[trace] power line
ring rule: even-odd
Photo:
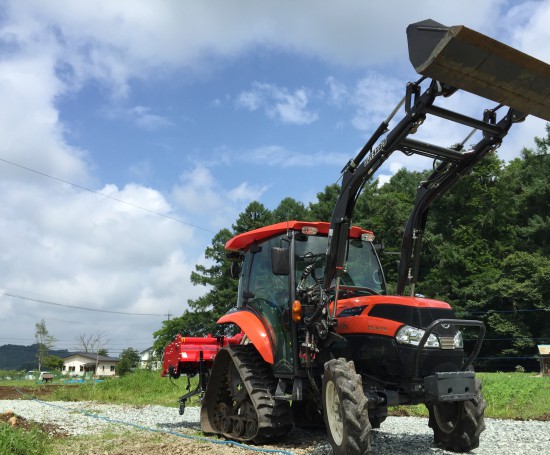
[[[139,316],[165,316],[164,314],[148,313],[135,313],[125,312],[110,310],[104,310],[92,308],[73,305],[63,304],[44,300],[36,299],[6,292],[0,292],[0,295],[4,295],[9,297],[51,305],[70,308],[89,311],[105,313],[114,314],[124,315]]]
[[[0,161],[40,175],[75,187],[95,194],[133,207],[159,216],[173,220],[188,226],[192,227],[211,233],[215,234],[215,232],[203,227],[190,223],[178,218],[148,209],[138,205],[94,190],[59,178],[10,161],[0,157]]]
[[[540,309],[529,309],[507,310],[497,310],[475,311],[469,311],[466,313],[471,314],[477,314],[481,315],[486,314],[505,314],[510,313],[531,312],[550,312],[550,308],[544,308]]]
[[[526,340],[535,341],[550,340],[550,338],[548,337],[537,338],[525,337],[514,337],[510,338],[484,338],[483,342],[488,341],[524,341]],[[465,339],[465,341],[472,341],[477,340],[474,338],[467,338],[469,339]]]

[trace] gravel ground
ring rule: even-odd
[[[158,406],[146,406],[142,407],[100,404],[91,402],[46,402],[30,400],[0,400],[0,414],[9,410],[28,420],[54,424],[73,435],[92,434],[105,431],[122,432],[134,427],[108,421],[127,422],[137,426],[195,435],[200,431],[199,418],[199,408],[188,406],[183,417],[179,416],[177,409]],[[547,453],[550,446],[550,422],[532,421],[519,421],[486,419],[486,429],[481,438],[480,447],[471,453],[498,455]],[[427,418],[409,417],[388,417],[379,430],[374,430],[372,434],[372,449],[375,454],[447,454],[451,453],[434,447],[431,429],[427,425]],[[323,434],[319,432],[296,430],[278,446],[262,446],[267,449],[279,449],[299,455],[328,455],[332,453]],[[209,453],[247,453],[242,449],[226,447],[214,450],[207,449]],[[196,452],[187,448],[181,453],[200,453],[205,451],[204,443],[200,442]],[[102,418],[96,418],[77,411],[84,411]]]

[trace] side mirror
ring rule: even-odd
[[[290,275],[289,256],[289,248],[273,247],[271,249],[271,253],[272,271],[274,275]]]

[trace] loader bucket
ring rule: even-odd
[[[448,27],[431,20],[411,24],[407,28],[409,58],[418,73],[455,87],[508,106],[526,114],[531,114],[550,122],[550,65],[491,38],[461,25]]]

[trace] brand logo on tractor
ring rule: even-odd
[[[368,329],[370,330],[381,331],[387,332],[387,327],[374,325],[368,325]]]

